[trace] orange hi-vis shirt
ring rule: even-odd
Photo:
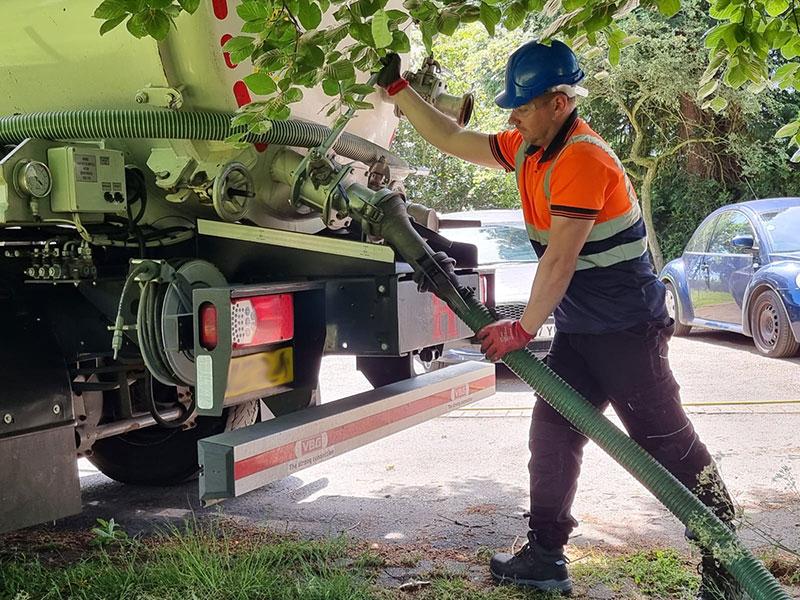
[[[527,231],[534,249],[541,259],[547,248],[553,216],[591,220],[593,226],[578,256],[575,272],[565,295],[554,313],[557,330],[567,333],[605,333],[623,330],[643,322],[666,319],[664,287],[655,275],[647,251],[647,235],[638,199],[619,159],[601,137],[573,112],[548,148],[528,147],[518,130],[506,131],[490,136],[490,147],[499,164],[508,171],[515,171]]]
[[[628,226],[632,225],[640,214],[634,206],[638,206],[636,195],[617,159],[597,144],[584,142],[569,144],[569,140],[581,136],[590,136],[605,145],[601,138],[581,118],[576,118],[568,131],[563,149],[542,161],[546,149],[540,148],[526,156],[518,182],[524,218],[529,230],[549,232],[552,215],[594,220],[596,226],[630,213],[631,217],[627,222]],[[509,130],[492,137],[492,148],[499,163],[508,171],[515,171],[515,156],[524,142],[518,130]],[[546,189],[549,183],[549,198]]]

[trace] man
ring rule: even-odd
[[[615,152],[577,115],[576,96],[588,93],[577,84],[585,77],[570,47],[555,40],[549,45],[529,41],[516,50],[507,61],[504,91],[495,98],[496,105],[511,111],[508,121],[513,129],[490,135],[464,129],[424,101],[400,75],[400,58],[390,53],[377,80],[416,129],[430,143],[449,154],[480,165],[515,172],[528,234],[540,260],[527,305],[520,320],[499,320],[477,333],[489,360],[498,361],[507,353],[525,347],[552,312],[557,330],[546,364],[601,411],[610,403],[633,438],[728,523],[733,517],[733,505],[709,454],[680,405],[679,389],[667,360],[667,344],[674,327],[666,312],[663,284],[656,278],[648,255],[646,232],[635,192]],[[570,515],[586,439],[540,397],[536,399],[529,439],[531,504],[528,542],[516,555],[495,554],[490,565],[493,578],[539,589],[571,592],[563,549],[577,521]],[[717,600],[740,597],[737,584],[711,556],[704,557],[700,598]]]

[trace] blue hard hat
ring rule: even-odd
[[[535,41],[528,42],[516,50],[510,57],[506,67],[504,91],[496,96],[495,103],[501,108],[512,109],[523,105],[557,85],[575,85],[584,78],[584,72],[580,69],[576,56],[567,45],[554,39],[549,46]]]

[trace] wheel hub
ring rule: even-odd
[[[771,303],[763,305],[759,316],[758,327],[760,336],[763,343],[771,347],[776,344],[779,330],[779,318],[775,308]]]

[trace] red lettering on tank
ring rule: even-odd
[[[214,14],[219,20],[223,20],[227,18],[228,14],[228,5],[227,0],[212,0],[213,10]]]
[[[228,68],[233,69],[238,65],[233,64],[231,61],[229,52],[223,52],[224,59]],[[225,33],[220,40],[220,46],[224,47],[224,46],[229,40],[234,37],[230,34]]]
[[[241,107],[249,104],[252,100],[250,93],[246,85],[243,81],[239,80],[234,83],[233,88],[233,92],[238,106]]]
[[[433,333],[432,337],[433,341],[442,341],[446,336],[451,339],[457,337],[457,326],[456,317],[453,311],[448,307],[446,303],[431,293],[433,305]],[[446,320],[446,333],[442,325],[442,320]]]

